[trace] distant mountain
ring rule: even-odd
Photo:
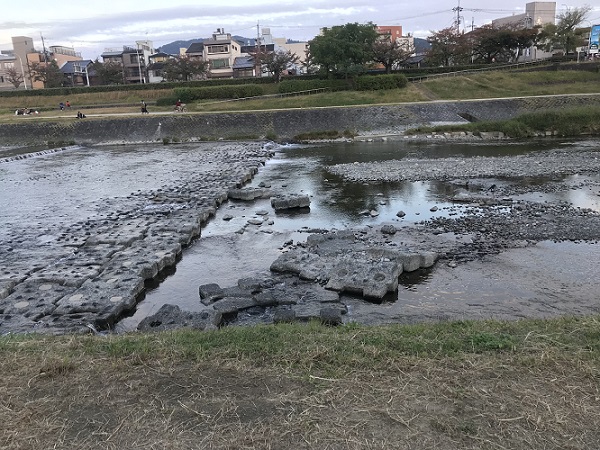
[[[206,38],[195,38],[197,39],[183,40],[178,40],[161,46],[160,49],[162,52],[173,55],[179,55],[180,48],[188,48],[193,43],[198,43],[203,42]]]
[[[431,48],[431,44],[425,39],[419,38],[414,38],[415,51],[417,54],[421,54],[425,53]]]

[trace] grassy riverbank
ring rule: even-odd
[[[381,91],[347,91],[287,97],[268,97],[242,101],[222,101],[206,100],[188,104],[188,111],[193,113],[227,111],[300,108],[416,102],[430,100],[450,100],[501,97],[514,97],[559,94],[598,93],[600,89],[600,73],[589,71],[570,71],[522,72],[492,72],[476,73],[453,77],[431,79],[420,83],[410,83],[406,88]],[[141,98],[150,103],[150,111],[156,113],[172,113],[172,106],[153,107],[153,102],[162,97],[171,97],[175,94],[172,89],[144,91],[122,91],[75,94],[68,98],[71,104],[72,116],[80,109],[87,114],[139,114],[139,106]],[[58,110],[58,104],[68,99],[57,96],[5,97],[0,96],[0,120],[5,122],[24,119],[13,115],[16,108],[27,107],[38,109],[43,113],[35,119],[51,118],[64,115],[69,113]],[[277,85],[263,85],[266,94],[276,94]]]
[[[208,332],[181,331],[165,333],[109,336],[59,336],[7,335],[0,338],[0,448],[32,450],[54,448],[85,449],[382,449],[595,449],[600,441],[600,316],[511,322],[467,321],[370,327],[349,325],[333,328],[315,324],[225,328]],[[300,97],[189,105],[190,112],[348,105],[482,97],[598,92],[600,73],[573,76],[573,72],[547,72],[531,74],[495,73],[429,81],[400,90],[367,93],[347,92]],[[589,108],[530,116],[504,124],[483,122],[466,125],[470,131],[502,131],[511,136],[551,127],[581,126],[578,132],[598,130],[599,109]],[[139,114],[139,91],[115,94],[79,94],[70,98],[74,113],[82,106],[86,114]],[[22,106],[53,108],[62,98],[30,98],[25,106],[22,99],[0,97],[0,121],[10,122],[25,119],[13,115],[14,108]],[[64,113],[49,109],[34,120],[56,119]],[[154,90],[143,97],[150,102],[169,93]],[[172,113],[167,107],[151,108],[151,112]],[[122,105],[103,109],[108,104]]]
[[[4,394],[0,404],[0,446],[7,449],[88,448],[133,449],[164,448],[177,449],[200,448],[227,449],[256,448],[375,449],[384,448],[529,449],[534,448],[593,449],[600,439],[600,317],[572,319],[528,320],[507,323],[490,321],[371,327],[349,325],[335,329],[317,324],[228,328],[213,332],[178,331],[173,333],[124,335],[116,337],[84,336],[41,337],[8,335],[0,338],[0,385]]]
[[[475,122],[462,125],[448,125],[429,127],[421,127],[407,131],[407,134],[418,134],[452,132],[460,131],[478,134],[484,132],[501,132],[510,137],[517,138],[535,137],[542,133],[562,137],[600,134],[600,107],[583,107],[571,109],[537,112],[524,114],[513,119],[504,121],[489,121]]]

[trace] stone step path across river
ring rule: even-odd
[[[153,191],[141,191],[123,198],[107,198],[100,200],[99,209],[109,213],[65,225],[55,237],[40,245],[39,240],[46,230],[38,228],[36,224],[21,226],[14,224],[0,235],[0,334],[31,332],[70,333],[89,332],[89,326],[99,329],[109,329],[121,315],[134,307],[145,288],[145,282],[155,277],[163,269],[176,263],[184,247],[200,236],[201,228],[214,214],[217,207],[226,200],[228,191],[247,183],[273,153],[268,144],[257,143],[210,143],[199,153],[197,168],[192,172],[194,176],[178,180],[175,184]]]

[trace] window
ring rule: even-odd
[[[218,53],[228,53],[230,48],[226,45],[211,45],[209,46],[208,46],[207,50],[209,54]]]
[[[4,77],[5,76],[0,75],[0,83],[4,83],[5,82]]]
[[[230,59],[215,59],[210,61],[211,65],[211,69],[219,69],[228,68],[230,67],[229,60]]]
[[[138,62],[138,55],[136,54],[131,54],[130,56],[130,60],[132,64],[137,64]]]

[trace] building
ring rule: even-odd
[[[554,24],[556,15],[556,2],[531,2],[526,4],[524,13],[500,18],[492,21],[492,26],[496,28],[508,26],[522,28],[527,28],[542,27],[547,24]],[[518,57],[519,62],[533,61],[543,59],[547,59],[553,56],[553,54],[535,46],[531,46],[530,48],[526,49],[523,54]]]
[[[148,78],[148,83],[157,83],[165,81],[163,70],[165,65],[169,60],[173,59],[173,56],[164,52],[158,52],[149,56],[149,63],[147,68]]]
[[[60,69],[65,78],[65,86],[88,86],[97,84],[96,75],[93,69],[93,61],[89,60],[78,60],[76,61],[69,61],[62,65]]]
[[[219,28],[216,32],[212,34],[212,38],[204,41],[203,59],[209,63],[209,78],[229,78],[233,77],[233,66],[236,58],[242,55],[242,46],[232,38],[230,33],[225,33],[224,29]]]
[[[9,76],[8,71],[12,69],[16,69],[18,74],[20,74],[24,79],[25,72],[22,68],[18,68],[19,64],[17,63],[17,59],[14,55],[6,53],[2,53],[0,56],[0,90],[12,90],[16,88],[9,80]],[[22,82],[20,86],[21,88],[24,86]]]
[[[513,15],[493,20],[491,24],[495,27],[510,26],[519,26],[523,28],[541,27],[550,23],[555,24],[556,8],[556,2],[530,2],[525,5],[525,13]]]
[[[32,65],[36,64],[41,65],[46,65],[53,61],[55,61],[59,69],[69,61],[82,61],[81,54],[71,47],[61,46],[51,46],[41,51],[35,49],[32,38],[24,36],[11,37],[12,41],[13,49],[10,55],[14,59],[14,63],[20,70],[24,77],[25,88],[41,89],[45,87],[43,81],[35,81],[31,69]]]
[[[32,88],[32,79],[28,64],[27,55],[35,52],[32,38],[24,36],[11,37],[13,50],[12,53],[16,59],[15,63],[22,67],[25,74],[24,84],[28,88]]]
[[[136,46],[123,46],[122,49],[106,49],[101,55],[104,63],[111,62],[119,64],[123,67],[125,82],[130,84],[145,83],[149,82],[147,70],[151,55],[155,54],[156,50],[153,48],[152,41],[145,40],[143,41],[136,41]]]
[[[191,59],[197,59],[204,60],[204,42],[197,42],[192,44],[183,52],[181,52],[183,56],[187,57]]]

